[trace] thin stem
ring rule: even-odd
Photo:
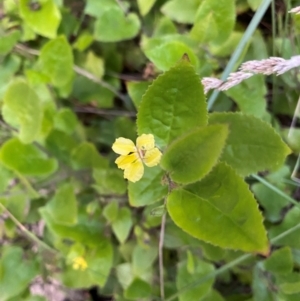
[[[96,77],[91,73],[84,69],[76,65],[75,64],[73,68],[76,73],[85,77],[98,84],[112,92],[115,95],[125,103],[126,103],[128,102],[127,97],[117,91],[113,86],[108,83],[103,81],[100,79]],[[40,55],[40,51],[33,49],[32,49],[21,44],[16,44],[15,49],[19,50],[31,55],[38,56]]]
[[[75,112],[88,113],[103,116],[123,116],[134,117],[136,116],[136,112],[131,112],[115,110],[105,110],[92,107],[76,107],[74,108]]]
[[[26,177],[25,177],[18,172],[15,172],[17,176],[20,180],[27,190],[30,196],[30,197],[35,198],[39,198],[40,196],[38,192],[33,188],[31,184]]]
[[[299,203],[288,195],[279,189],[263,178],[257,175],[253,174],[252,177],[256,179],[263,184],[275,192],[283,197],[291,203],[293,204],[300,209],[300,203]]]
[[[48,245],[41,240],[24,227],[23,224],[9,211],[0,201],[0,207],[10,218],[21,231],[25,233],[26,236],[41,247],[47,250],[56,255],[60,254],[59,253],[59,252]]]
[[[163,251],[164,237],[165,231],[166,217],[166,213],[164,213],[162,217],[161,227],[160,231],[159,248],[159,267],[160,285],[160,292],[161,298],[163,301],[165,297],[164,286],[164,272],[163,255]]]
[[[249,40],[256,29],[261,20],[270,4],[272,0],[264,0],[264,1],[258,9],[255,14],[245,32],[237,47],[231,57],[222,75],[221,80],[225,80],[228,76],[231,71],[233,70],[234,66],[238,60],[244,49],[244,48],[249,41]],[[215,90],[214,90],[210,97],[208,101],[208,109],[210,110],[212,107],[218,96],[220,92],[221,91]]]

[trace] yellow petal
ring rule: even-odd
[[[144,163],[149,167],[152,167],[157,165],[160,161],[162,154],[159,150],[158,148],[154,148],[154,149],[146,151],[146,152],[143,158]]]
[[[128,179],[129,181],[134,182],[139,181],[143,175],[144,171],[144,167],[142,161],[140,160],[138,160],[131,164],[127,167],[126,168],[124,172],[124,178]]]
[[[126,168],[139,158],[138,154],[135,152],[129,155],[122,155],[118,157],[115,161],[115,163],[119,166],[117,167],[124,170]]]
[[[127,138],[119,137],[121,138],[117,138],[112,146],[113,151],[118,154],[122,155],[126,155],[132,152],[136,151],[136,148],[134,144],[130,139],[125,139]]]
[[[138,149],[141,150],[150,150],[154,148],[155,146],[154,136],[151,134],[143,134],[137,138],[136,143]]]

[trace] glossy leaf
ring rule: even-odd
[[[20,10],[20,14],[28,26],[36,33],[48,38],[55,38],[56,36],[57,30],[61,20],[61,16],[60,12],[55,3],[55,1],[51,0],[44,0],[36,4],[38,5],[37,9],[33,9],[31,0],[20,0],[19,2]],[[47,22],[44,21],[47,20]]]
[[[146,133],[152,133],[155,137],[155,141],[158,146],[163,148],[175,139],[195,127],[200,126],[205,126],[207,123],[207,113],[205,99],[202,86],[193,68],[187,60],[183,59],[174,67],[157,78],[148,89],[142,99],[137,121],[138,131],[139,135]]]
[[[167,186],[162,185],[162,180],[164,173],[160,167],[156,167],[150,168],[145,167],[145,172],[141,180],[135,183],[131,182],[128,183],[128,189],[129,201],[130,205],[136,207],[149,205],[158,201],[164,198],[167,194],[168,190]]]
[[[207,17],[211,17],[211,23],[213,27],[217,29],[216,34],[211,40],[214,44],[220,44],[226,41],[226,40],[230,35],[234,27],[235,23],[235,0],[211,0],[209,1],[202,1],[197,11],[194,25],[191,31],[192,36],[197,39],[202,39],[201,35],[197,32],[204,26],[208,32],[211,28],[206,26],[207,22]]]
[[[242,250],[248,252],[254,252],[264,254],[268,254],[269,248],[266,232],[263,226],[261,213],[259,212],[257,204],[246,183],[237,175],[233,169],[223,163],[216,166],[202,181],[172,191],[169,196],[167,202],[167,209],[172,219],[178,226],[191,235],[214,245],[226,248]]]
[[[17,121],[20,126],[20,132],[19,136],[20,140],[24,143],[30,143],[35,140],[40,131],[42,120],[43,115],[43,111],[42,104],[38,96],[32,88],[25,82],[20,80],[16,80],[11,83],[8,88],[4,96],[4,105],[6,108],[4,115],[8,113],[8,109],[12,115],[13,114]]]
[[[281,138],[269,124],[253,116],[236,113],[212,113],[209,118],[209,124],[229,124],[229,135],[220,160],[226,162],[238,171],[238,173],[244,176],[268,169],[275,170],[282,166],[286,157],[290,152],[290,150]]]
[[[178,265],[177,272],[176,283],[178,291],[185,288],[188,285],[195,282],[211,272],[215,271],[214,270],[214,266],[211,264],[201,260],[197,259],[195,262],[195,266],[194,273],[189,273],[187,269],[187,265],[186,261],[182,262]],[[203,297],[209,293],[212,287],[215,278],[211,278],[203,283],[188,289],[188,290],[182,292],[179,297],[179,301],[201,300]]]
[[[221,125],[215,125],[213,126],[209,126],[197,129],[182,136],[173,142],[166,150],[161,161],[162,167],[169,172],[173,181],[184,184],[194,182],[204,177],[213,167],[217,162],[220,156],[228,134],[228,127]]]
[[[57,223],[62,224],[69,225],[73,225],[77,223],[77,202],[75,194],[73,184],[65,183],[58,188],[54,196],[51,200],[47,205],[48,212],[52,215],[52,217]]]
[[[41,50],[39,58],[39,66],[43,73],[47,75],[50,79],[52,84],[57,87],[63,87],[67,85],[71,81],[73,77],[73,55],[71,47],[68,42],[64,36],[61,36],[46,43]]]
[[[26,145],[21,142],[16,138],[12,138],[4,143],[1,147],[0,152],[0,160],[3,165],[9,169],[20,173],[24,175],[29,175],[33,176],[46,175],[53,173],[57,168],[57,162],[55,159],[51,159],[44,153],[34,145]]]

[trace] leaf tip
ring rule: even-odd
[[[190,62],[190,59],[187,53],[184,53],[181,60],[185,61]]]

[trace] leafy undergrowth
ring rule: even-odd
[[[300,146],[299,105],[298,48],[299,16],[287,12],[298,1],[242,0],[188,0],[140,0],[134,1],[112,0],[63,1],[59,0],[3,0],[0,5],[0,99],[1,103],[0,192],[0,301],[13,301],[112,300],[245,301],[300,300],[300,229],[299,158]]]

